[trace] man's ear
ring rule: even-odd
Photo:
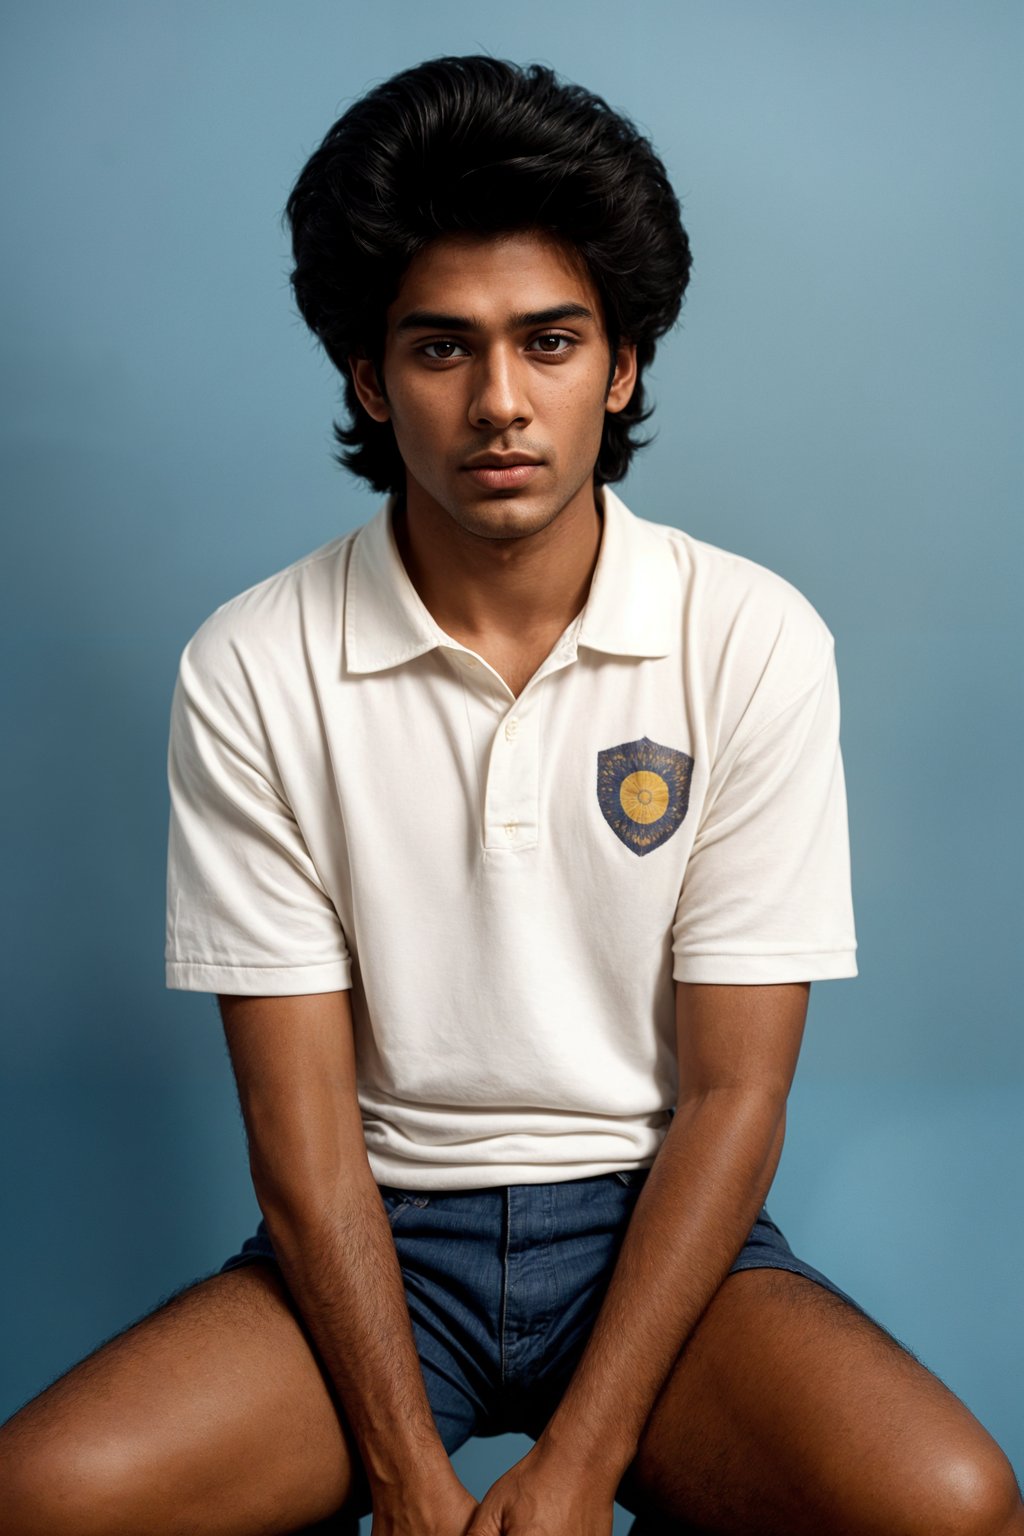
[[[350,356],[349,366],[357,396],[361,404],[374,421],[382,423],[390,419],[390,409],[385,395],[378,379],[376,369],[372,361],[364,356]]]
[[[613,413],[621,412],[628,405],[635,387],[637,374],[636,353],[636,345],[623,341],[618,346],[615,356],[615,364],[606,398],[605,409]]]

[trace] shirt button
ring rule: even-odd
[[[518,823],[514,821],[510,821],[505,824],[504,829],[506,835],[511,842],[517,839],[519,830]]]
[[[516,738],[519,727],[519,722],[516,717],[512,717],[505,723],[505,736],[508,741],[512,741]]]

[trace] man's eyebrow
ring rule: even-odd
[[[396,325],[396,332],[415,330],[433,330],[451,332],[472,332],[484,329],[483,323],[474,317],[418,309],[409,312]],[[517,312],[509,317],[509,328],[515,330],[557,323],[570,319],[597,320],[594,312],[586,306],[571,301],[541,310],[529,312]]]
[[[540,325],[553,324],[569,319],[580,319],[595,320],[596,316],[592,310],[581,304],[571,302],[553,306],[545,310],[531,312],[519,313],[510,317],[512,328],[519,329]]]

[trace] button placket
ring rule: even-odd
[[[539,784],[541,743],[539,689],[552,675],[573,663],[576,658],[575,647],[562,646],[554,651],[516,699],[509,702],[508,711],[498,723],[492,738],[486,774],[484,814],[484,846],[489,850],[500,850],[506,853],[521,852],[537,845],[539,834]]]
[[[536,840],[536,734],[528,727],[533,711],[525,690],[509,711],[497,722],[492,739],[487,777],[485,813],[485,846],[511,851],[532,845]]]

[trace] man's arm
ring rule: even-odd
[[[676,1010],[680,1085],[676,1113],[636,1203],[597,1321],[565,1394],[531,1451],[492,1487],[481,1502],[469,1536],[533,1530],[537,1509],[558,1528],[608,1536],[615,1490],[634,1456],[652,1407],[680,1351],[728,1271],[754,1223],[772,1181],[783,1143],[786,1101],[800,1048],[809,991],[809,983],[749,986],[677,983]]]
[[[340,991],[307,996],[281,997],[220,996],[219,1001],[247,1131],[253,1183],[285,1280],[337,1388],[371,1485],[376,1517],[385,1507],[410,1519],[422,1505],[422,1529],[430,1529],[442,1496],[451,1497],[457,1481],[433,1420],[413,1336],[398,1260],[386,1214],[367,1157],[356,1088],[356,1069],[349,993]]]
[[[738,1254],[767,1195],[783,1146],[786,1101],[800,1049],[809,992],[808,983],[752,986],[677,984],[677,1031],[680,1087],[677,1111],[636,1203],[598,1319],[569,1386],[535,1448],[542,1457],[607,1486],[610,1496],[635,1453],[644,1425],[679,1352]]]

